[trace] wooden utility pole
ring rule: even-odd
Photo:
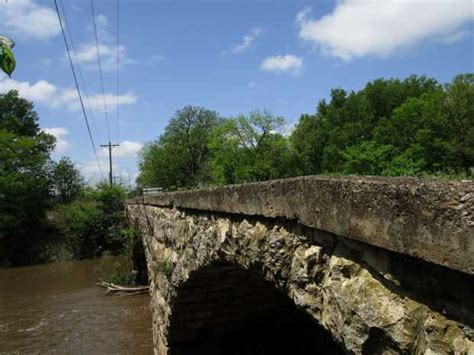
[[[109,154],[109,182],[112,187],[113,184],[113,177],[112,158],[112,149],[113,147],[117,147],[120,145],[118,144],[111,144],[110,140],[109,143],[105,145],[101,145],[101,147],[105,147],[108,148]]]

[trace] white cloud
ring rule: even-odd
[[[29,82],[23,82],[12,79],[7,78],[3,80],[0,77],[0,93],[4,93],[10,90],[17,90],[21,96],[29,100],[36,102],[47,102],[53,98],[56,94],[57,90],[56,86],[44,80],[41,80],[33,84]]]
[[[114,39],[114,36],[110,33],[109,29],[110,23],[108,19],[105,15],[101,14],[100,14],[96,16],[95,21],[96,26],[99,40],[101,41],[110,42]],[[93,31],[93,24],[86,26],[89,30]]]
[[[0,22],[2,25],[2,29],[11,33],[33,39],[42,40],[46,40],[60,33],[60,29],[56,12],[50,7],[38,4],[35,0],[12,0],[10,1],[0,1]]]
[[[118,46],[115,42],[115,37],[110,34],[109,29],[109,21],[105,15],[98,15],[96,18],[98,37],[98,46],[95,41],[80,44],[77,48],[76,54],[72,56],[77,59],[78,64],[81,64],[86,69],[98,70],[97,46],[100,54],[102,69],[105,71],[113,71],[117,69],[117,53],[119,57],[120,67],[129,64],[134,63],[133,59],[128,58],[126,47],[122,45]],[[66,56],[63,60],[67,60]]]
[[[101,171],[104,175],[104,178],[108,176],[108,168],[109,164],[108,159],[103,158],[99,158],[100,169],[96,158],[92,158],[84,164],[80,164],[79,167],[83,175],[84,175],[88,178],[91,178],[95,180],[99,180],[102,178]],[[118,168],[118,164],[114,163],[114,168],[116,169]]]
[[[260,70],[271,72],[279,72],[290,71],[297,74],[300,73],[303,67],[303,58],[288,54],[284,55],[280,55],[268,57],[264,59],[260,66]]]
[[[128,105],[133,104],[137,102],[137,97],[133,93],[129,92],[129,93],[119,95],[111,94],[105,94],[105,99],[107,110],[110,112],[115,110],[117,106],[117,100],[119,103],[119,105]],[[81,108],[79,100],[77,96],[76,90],[72,89],[64,90],[64,91],[60,98],[61,104],[65,104],[69,110],[80,110]],[[90,109],[95,111],[99,110],[103,110],[104,106],[104,100],[102,94],[95,94],[90,96],[89,94],[88,99],[85,103],[86,105],[89,104]]]
[[[257,38],[258,37],[260,36],[262,32],[262,28],[258,27],[256,27],[252,29],[251,28],[250,32],[243,36],[240,42],[232,47],[231,49],[232,53],[236,53],[234,54],[240,53],[250,48]]]
[[[113,157],[135,157],[139,151],[140,151],[143,146],[143,144],[139,142],[127,141],[122,141],[119,146],[113,148]],[[108,157],[108,148],[102,148],[100,152],[100,156],[103,157]]]
[[[54,127],[50,128],[44,128],[43,131],[54,136],[56,138],[56,142],[55,153],[61,154],[67,151],[70,147],[70,142],[65,139],[64,140],[64,136],[68,135],[69,131],[65,128],[61,127]]]
[[[113,71],[117,69],[117,47],[118,49],[120,62],[120,66],[134,62],[127,57],[126,52],[126,48],[123,46],[110,45],[101,43],[98,45],[100,54],[102,69],[105,71]],[[77,49],[76,56],[78,63],[84,65],[84,68],[89,69],[98,69],[97,47],[94,41],[90,43],[82,44]]]
[[[59,88],[45,80],[41,80],[35,83],[19,81],[5,77],[0,77],[0,94],[12,90],[17,90],[20,96],[37,103],[41,103],[53,107],[64,107],[73,111],[77,111],[81,108],[76,89],[65,89]],[[106,94],[105,97],[107,109],[110,111],[116,110],[117,99],[120,105],[129,105],[137,102],[137,98],[133,93],[129,92],[118,96],[114,94]],[[88,102],[92,110],[103,110],[103,99],[102,94],[94,94],[89,96]]]
[[[401,47],[413,45],[429,38],[438,37],[458,39],[461,27],[474,19],[474,7],[471,0],[457,0],[453,1],[445,0],[432,1],[422,0],[386,0],[382,1],[368,0],[340,0],[337,4],[333,12],[316,20],[309,18],[309,9],[303,9],[295,18],[300,28],[299,33],[300,38],[313,44],[330,55],[348,61],[355,57],[361,57],[369,55],[387,57]]]
[[[43,131],[56,137],[56,138],[69,134],[69,132],[66,128],[62,127],[54,127],[52,128],[44,128]]]
[[[119,95],[111,94],[105,94],[105,98],[108,110],[111,111],[115,110],[117,102],[121,105],[126,105],[135,104],[137,101],[137,97],[133,93],[129,92],[129,93]],[[98,94],[89,97],[90,105],[92,109],[98,109],[103,107],[103,100],[102,95]]]

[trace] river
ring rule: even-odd
[[[93,269],[96,261],[88,260],[6,269],[0,269],[0,354],[19,353],[53,353],[62,354],[69,353],[92,354],[153,354],[152,335],[152,322],[148,294],[125,297],[106,296],[103,288],[96,287]]]

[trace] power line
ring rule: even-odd
[[[82,73],[81,67],[79,61],[77,57],[77,52],[69,25],[69,22],[67,16],[62,0],[59,0],[59,4],[64,18],[64,22],[69,39],[73,52],[79,77],[84,93],[85,101],[92,119],[92,124],[96,134],[96,139],[97,137],[101,140],[101,136],[99,131],[96,125],[96,121],[95,117],[94,112],[90,103],[89,96]]]
[[[92,146],[97,164],[102,177],[103,177],[103,173],[99,161],[95,145],[92,135],[87,115],[85,109],[83,101],[76,74],[70,53],[69,47],[63,25],[58,6],[57,0],[54,0],[55,8],[58,18],[62,33],[63,38],[67,52],[70,65],[71,69],[73,75],[76,88],[78,94],[83,115],[87,128],[89,136]]]
[[[117,0],[116,4],[117,20],[117,42],[116,46],[117,54],[117,104],[116,110],[117,114],[117,141],[120,142],[120,109],[119,111],[120,105],[120,51],[120,0]]]
[[[107,131],[109,143],[110,143],[110,132],[108,112],[107,107],[106,100],[104,83],[101,58],[99,45],[97,28],[96,21],[95,9],[94,4],[94,0],[90,1],[93,20],[93,25],[95,37],[96,46],[100,77],[102,92],[104,108],[105,118],[106,116]]]

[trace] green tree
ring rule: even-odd
[[[157,140],[145,146],[140,155],[140,175],[137,182],[144,186],[154,186],[166,189],[187,188],[206,184],[210,182],[211,174],[209,163],[209,151],[208,144],[212,130],[216,126],[221,122],[216,112],[200,107],[186,106],[182,110],[178,110],[166,128],[164,134]]]
[[[59,199],[63,203],[68,203],[74,200],[78,196],[82,189],[84,185],[83,178],[80,172],[74,165],[70,159],[66,157],[62,157],[54,166],[53,175],[53,184],[55,192]]]
[[[420,171],[433,172],[444,170],[451,164],[452,157],[452,151],[450,147],[450,140],[454,133],[453,128],[444,109],[446,94],[442,91],[434,93],[427,93],[418,98],[411,98],[397,108],[389,120],[382,120],[375,131],[375,136],[377,141],[383,144],[389,144],[394,147],[398,155],[402,155],[410,161],[416,162],[419,167]]]
[[[5,130],[16,134],[20,136],[25,136],[34,137],[39,133],[38,116],[34,109],[33,103],[19,97],[17,91],[12,90],[4,94],[0,95],[0,130]]]
[[[5,263],[21,263],[26,262],[28,257],[27,252],[42,226],[45,216],[46,210],[50,203],[51,179],[51,163],[49,155],[55,144],[54,137],[40,131],[37,122],[38,118],[31,103],[19,97],[16,91],[11,91],[6,94],[0,95],[0,259]]]
[[[77,199],[68,204],[62,204],[57,207],[61,217],[54,223],[60,232],[62,239],[70,250],[74,259],[92,258],[100,255],[105,243],[105,229],[103,226],[104,216],[102,211],[97,205],[95,199]]]
[[[283,119],[262,111],[223,120],[213,119],[211,125],[202,125],[200,120],[190,119],[196,116],[196,108],[188,107],[177,113],[159,139],[147,145],[141,154],[139,184],[163,187],[167,189],[186,188],[214,183],[227,184],[264,180],[299,175],[326,173],[362,174],[379,175],[472,174],[474,162],[474,73],[456,76],[450,84],[440,85],[436,80],[423,76],[410,76],[404,80],[392,79],[378,79],[368,83],[362,90],[350,92],[340,88],[332,89],[329,100],[320,100],[314,114],[303,114],[289,138],[282,134]]]
[[[450,173],[463,171],[468,174],[474,163],[474,127],[474,77],[472,73],[455,77],[453,82],[445,86],[440,85],[433,79],[422,76],[411,76],[404,80],[391,79],[387,80],[379,79],[367,84],[361,91],[348,93],[340,89],[333,90],[328,104],[323,100],[319,103],[315,114],[302,116],[290,139],[303,174],[329,173],[378,174],[390,175]]]
[[[446,108],[449,119],[453,126],[454,132],[452,139],[452,145],[453,153],[467,174],[474,165],[474,72],[469,74],[459,75],[454,78],[452,83],[446,86]]]
[[[39,138],[18,136],[10,132],[0,130],[0,137],[0,237],[14,233],[21,234],[31,228],[31,223],[35,223],[41,220],[49,203],[50,179],[51,168],[48,151],[44,151],[41,146],[46,143]],[[54,139],[50,136],[41,137],[48,140],[52,143]]]
[[[295,156],[298,163],[298,169],[299,175],[307,175],[316,173],[322,171],[322,159],[325,146],[328,139],[328,131],[322,127],[325,126],[324,115],[318,113],[315,115],[309,115],[305,114],[301,116],[299,121],[290,137],[291,144],[295,151]],[[320,109],[317,111],[322,111],[325,104],[323,100],[320,104]]]
[[[107,183],[100,183],[97,187],[85,189],[81,197],[68,204],[58,206],[61,217],[57,224],[59,229],[66,240],[68,245],[72,248],[74,257],[82,259],[100,256],[103,251],[107,250],[115,254],[120,254],[128,241],[127,233],[128,227],[125,215],[124,206],[126,195],[126,191],[121,185],[113,185],[111,186]]]
[[[357,146],[347,148],[343,153],[344,157],[343,158],[344,162],[341,171],[344,174],[349,174],[378,175],[382,175],[386,169],[388,161],[389,161],[392,153],[393,147],[389,145],[380,145],[373,141],[365,141]]]
[[[102,218],[101,225],[104,232],[104,236],[103,245],[105,249],[116,251],[120,251],[124,244],[126,237],[123,233],[123,231],[127,226],[127,222],[125,219],[125,201],[127,193],[125,189],[119,185],[110,185],[106,183],[102,183],[97,186],[95,198],[98,203],[98,208],[101,212]]]
[[[233,119],[229,119],[214,129],[209,146],[212,153],[212,166],[215,181],[220,184],[227,184],[265,180],[289,176],[293,175],[292,156],[288,140],[281,134],[284,124],[284,118],[274,116],[268,111],[254,111],[247,116],[241,115]]]

